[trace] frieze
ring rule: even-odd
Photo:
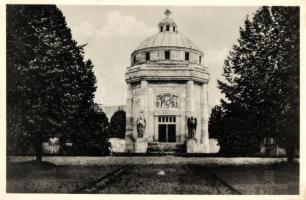
[[[159,108],[178,108],[178,97],[179,96],[168,93],[163,93],[165,94],[160,94],[156,96],[156,107]]]

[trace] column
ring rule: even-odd
[[[146,122],[145,132],[143,138],[147,138],[148,139],[150,137],[149,132],[150,124],[149,115],[149,92],[148,81],[144,80],[142,80],[141,83],[141,107],[140,112],[143,112],[143,117],[145,118]]]
[[[187,130],[186,133],[187,135],[185,136],[188,136],[187,122],[187,118],[192,116],[195,117],[194,114],[195,114],[194,109],[195,108],[194,101],[194,81],[189,80],[188,82],[187,80],[187,84],[186,99],[186,116],[184,120],[185,120],[186,130]]]
[[[152,93],[153,95],[152,88],[150,86],[151,85],[147,85],[149,86],[147,91],[147,106],[148,110],[147,119],[147,125],[148,139],[149,141],[153,141],[154,131],[154,118],[153,111],[154,107],[153,102],[153,98]]]
[[[200,139],[201,144],[205,144],[206,149],[210,148],[209,147],[209,141],[208,124],[208,88],[207,90],[208,86],[205,82],[202,86],[201,93],[201,141]]]
[[[158,116],[154,116],[154,125],[153,136],[153,140],[154,142],[158,142]]]
[[[187,81],[187,85],[186,98],[186,113],[187,117],[190,117],[194,112],[194,105],[193,98],[194,94],[193,96],[194,90],[194,82],[192,81]]]
[[[126,103],[126,132],[125,136],[126,146],[126,150],[128,151],[131,149],[133,149],[133,146],[131,146],[133,142],[133,95],[132,86],[129,82],[127,85],[128,86],[127,90]]]
[[[181,112],[181,113],[177,120],[179,119],[179,127],[180,137],[180,141],[178,142],[184,142],[186,137],[186,133],[187,135],[186,131],[187,129],[185,127],[186,122],[187,124],[184,113]]]

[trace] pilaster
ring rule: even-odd
[[[129,82],[127,85],[128,86],[127,90],[126,103],[126,132],[125,137],[126,147],[126,151],[130,151],[133,150],[133,97],[132,86]]]
[[[201,137],[200,141],[202,145],[203,143],[208,149],[209,145],[209,141],[208,124],[208,90],[208,86],[207,84],[203,84],[201,90],[201,126]]]
[[[142,80],[141,83],[141,107],[140,112],[143,112],[143,117],[145,118],[146,122],[146,126],[144,134],[144,138],[149,139],[150,135],[149,134],[150,131],[148,130],[150,126],[149,113],[149,86],[148,81],[144,80]]]
[[[186,116],[184,120],[185,120],[186,128],[186,136],[188,136],[188,135],[187,118],[192,117],[190,116],[195,117],[195,109],[194,92],[194,81],[191,80],[187,81],[186,98]],[[195,135],[196,137],[196,134]]]

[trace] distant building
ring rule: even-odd
[[[125,105],[121,105],[105,106],[101,105],[101,107],[103,111],[106,115],[109,121],[110,121],[110,120],[113,115],[118,109],[125,110],[126,108],[126,106]]]
[[[286,154],[286,153],[285,149],[280,147],[276,142],[275,138],[271,137],[265,137],[262,142],[260,146],[260,154],[266,156],[281,156]]]

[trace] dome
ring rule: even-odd
[[[140,44],[134,51],[134,52],[142,49],[157,47],[175,47],[191,49],[201,52],[201,50],[189,39],[178,32],[159,32],[159,33],[146,39],[142,42]]]
[[[159,31],[160,32],[146,39],[138,45],[138,46],[133,52],[133,53],[140,50],[145,49],[159,47],[175,47],[188,49],[195,50],[202,54],[202,51],[189,39],[177,31],[177,26],[174,20],[168,16],[172,13],[167,9],[164,14],[166,15],[166,18],[165,18],[158,23]]]
[[[177,25],[174,20],[168,16],[172,13],[167,9],[165,12],[166,17],[158,23],[159,32],[156,34],[146,39],[138,45],[138,47],[132,52],[131,57],[131,66],[135,66],[146,63],[152,65],[152,64],[163,65],[166,63],[172,64],[173,67],[175,62],[178,65],[182,65],[195,64],[203,67],[203,61],[204,55],[202,51],[189,39],[180,33],[177,29]]]

